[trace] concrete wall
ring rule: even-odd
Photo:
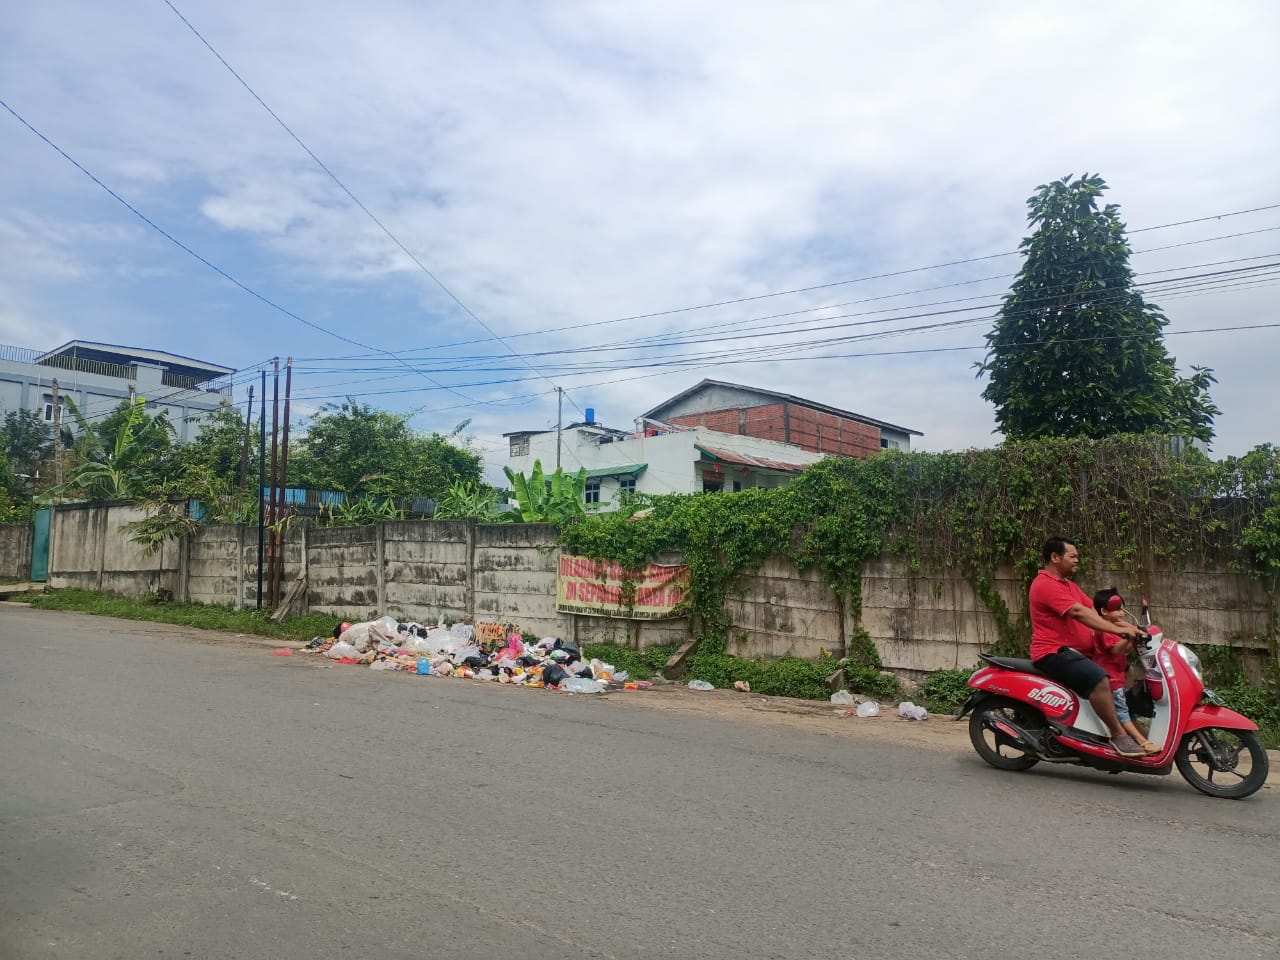
[[[559,553],[552,528],[540,525],[477,525],[462,521],[409,521],[357,528],[290,530],[285,547],[285,589],[303,569],[308,573],[308,608],[336,616],[365,618],[386,613],[401,620],[434,621],[438,618],[511,621],[538,635],[640,648],[686,640],[689,627],[685,620],[637,621],[558,613],[553,605]],[[133,506],[60,506],[53,515],[50,584],[56,588],[77,586],[139,596],[162,586],[196,602],[254,605],[256,598],[256,527],[211,527],[151,558],[128,541],[122,525],[143,515]],[[918,673],[943,668],[969,668],[999,637],[995,619],[964,578],[952,571],[912,576],[906,562],[883,558],[863,569],[861,620],[888,669]],[[727,651],[738,655],[819,657],[824,650],[839,657],[858,625],[817,571],[800,572],[777,556],[741,580],[725,603],[732,624]],[[1115,584],[1135,610],[1144,594],[1152,599],[1154,617],[1170,636],[1196,644],[1225,644],[1261,651],[1267,625],[1267,591],[1258,581],[1222,570],[1153,573],[1144,585],[1115,572],[1099,571],[1080,577],[1086,591]],[[1025,590],[1013,571],[1002,571],[994,584],[1015,618],[1024,615]]]
[[[240,578],[242,574],[239,557],[246,526],[227,525],[202,527],[188,545],[185,592],[180,599],[206,604],[233,603],[241,590]]]
[[[0,524],[0,580],[28,581],[31,573],[33,530],[31,523],[18,524]]]
[[[178,595],[181,558],[181,545],[173,541],[165,542],[156,553],[148,556],[141,546],[132,542],[126,529],[128,523],[142,519],[147,515],[137,506],[114,504],[75,504],[55,508],[51,519],[49,585],[55,589],[70,587],[107,591],[125,596],[140,597],[160,589],[167,589]]]

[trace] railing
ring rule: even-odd
[[[120,364],[63,354],[51,354],[30,348],[0,344],[0,360],[29,364],[132,381],[137,380],[137,365]],[[194,376],[177,374],[165,369],[161,377],[162,385],[182,390],[187,390],[231,396],[233,391],[231,377],[209,380]]]
[[[99,375],[118,379],[135,380],[137,375],[137,366],[119,364],[59,354],[42,357],[34,362],[39,365],[72,371]]]

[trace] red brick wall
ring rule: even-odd
[[[701,426],[715,431],[791,443],[809,451],[851,457],[864,457],[880,452],[880,433],[878,428],[855,420],[790,404],[777,403],[740,409],[736,408],[672,417],[668,422],[684,426]],[[740,429],[745,419],[745,430]]]
[[[790,443],[811,451],[849,457],[865,457],[880,452],[880,433],[878,428],[847,418],[790,404]]]

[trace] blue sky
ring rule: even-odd
[[[1014,257],[594,327],[586,324],[1012,251],[1024,233],[1024,200],[1039,182],[1069,173],[1101,172],[1133,229],[1279,203],[1280,89],[1271,78],[1280,11],[1273,3],[1134,3],[1126,5],[598,3],[460,5],[374,0],[365,3],[174,0],[174,4],[389,230],[487,326],[509,340],[446,345],[489,337],[328,178],[161,0],[30,0],[16,4],[0,27],[0,98],[167,231],[289,312],[384,353],[356,347],[264,306],[158,236],[11,117],[0,111],[0,342],[44,348],[74,337],[149,346],[253,371],[265,357],[294,355],[299,416],[346,392],[392,410],[413,411],[415,428],[448,431],[463,420],[494,471],[503,459],[501,432],[554,424],[554,383],[567,388],[566,417],[588,406],[616,427],[706,375],[783,390],[925,431],[917,446],[936,450],[992,443],[993,420],[971,368],[980,351],[821,359],[814,355],[979,345],[987,322],[885,339],[795,352],[800,359],[725,364],[723,352],[762,342],[721,340],[700,347],[607,351],[624,340],[690,330],[689,336],[742,335],[775,313],[794,325],[775,345],[825,338],[803,328],[879,307],[880,331],[928,321],[895,319],[943,299],[1000,294],[1016,267]],[[1218,453],[1238,453],[1274,437],[1280,406],[1270,375],[1280,329],[1170,336],[1176,358],[1217,369]],[[1149,278],[1265,264],[1280,245],[1280,209],[1134,235],[1136,251],[1249,231],[1265,232],[1135,255],[1134,268]],[[1279,295],[1260,272],[1255,285],[1154,295],[1175,331],[1273,322]],[[640,366],[696,349],[707,360],[681,368]]]

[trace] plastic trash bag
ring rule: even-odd
[[[607,685],[603,682],[581,677],[569,677],[560,684],[560,690],[572,693],[600,693],[604,691]]]
[[[914,720],[925,720],[929,717],[927,711],[924,707],[916,705],[912,702],[906,701],[899,704],[897,712],[899,717],[903,719]]]
[[[483,656],[478,646],[472,645],[465,645],[448,652],[456,664],[460,664],[473,657],[481,657]]]
[[[688,683],[688,689],[700,691],[708,691],[716,689],[711,683],[701,680],[693,680]]]
[[[880,706],[878,702],[874,701],[867,701],[857,705],[856,712],[856,716],[866,718],[879,716],[880,711]]]
[[[340,640],[332,646],[329,650],[325,652],[325,656],[334,660],[340,660],[345,657],[350,658],[357,658],[361,655],[354,645]]]
[[[558,685],[564,682],[569,676],[566,670],[557,664],[551,663],[544,668],[542,676],[544,683],[548,686]]]
[[[847,690],[840,690],[830,695],[830,702],[835,705],[850,706],[855,703],[855,699],[852,693]]]

